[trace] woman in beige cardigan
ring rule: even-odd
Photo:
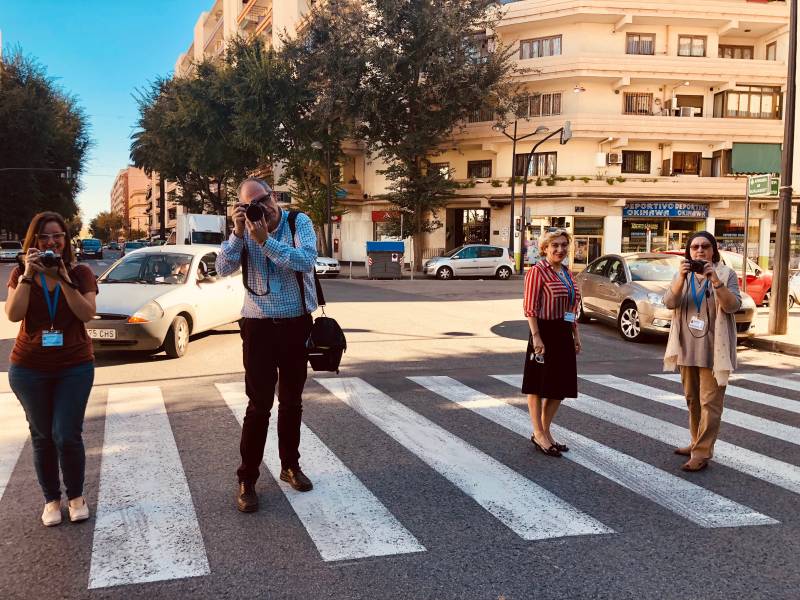
[[[689,413],[689,427],[692,441],[688,446],[675,449],[675,453],[690,458],[681,468],[686,471],[695,472],[707,468],[719,430],[723,406],[723,399],[729,376],[736,365],[736,330],[734,314],[742,306],[736,272],[721,263],[716,240],[712,234],[702,231],[692,234],[687,243],[685,259],[664,298],[664,304],[674,312],[664,362],[664,370],[672,370],[679,366]]]

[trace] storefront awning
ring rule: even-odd
[[[753,174],[779,173],[781,168],[781,144],[755,143],[733,143],[731,171],[734,173]]]

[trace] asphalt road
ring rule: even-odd
[[[194,339],[184,359],[125,354],[101,355],[86,421],[87,472],[86,491],[93,515],[88,523],[45,529],[38,520],[41,500],[32,464],[31,449],[13,395],[2,394],[0,449],[0,593],[3,598],[476,598],[796,598],[800,580],[796,565],[800,544],[800,454],[800,359],[740,348],[740,379],[730,388],[715,463],[695,476],[681,472],[671,447],[685,440],[686,415],[677,383],[660,378],[663,340],[627,344],[610,328],[595,323],[583,327],[584,351],[579,361],[581,399],[566,402],[556,420],[572,451],[560,460],[546,457],[531,448],[525,405],[512,376],[520,374],[527,330],[521,316],[521,281],[334,281],[324,282],[331,315],[346,329],[349,344],[340,375],[310,372],[305,399],[302,465],[317,487],[303,496],[279,484],[265,465],[258,487],[263,509],[256,514],[238,514],[233,503],[242,401],[241,348],[235,325]],[[4,321],[1,371],[15,327]],[[265,461],[274,468],[275,448],[268,446]]]

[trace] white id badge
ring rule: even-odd
[[[55,330],[50,330],[48,331],[43,331],[42,336],[42,347],[63,347],[63,332]]]
[[[696,316],[690,320],[688,327],[692,329],[699,331],[704,331],[706,324],[703,320]]]
[[[573,312],[566,312],[564,315],[564,320],[572,323],[576,321],[576,314]]]

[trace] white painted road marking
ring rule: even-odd
[[[790,390],[796,391],[800,391],[800,381],[784,378],[756,373],[735,373],[731,375],[731,379],[740,381],[743,380],[759,383]]]
[[[11,392],[10,384],[9,383],[8,372],[0,371],[0,393],[6,393]]]
[[[729,384],[726,388],[725,394],[734,397],[795,413],[800,413],[800,401],[793,400]],[[667,373],[658,373],[651,376],[679,383],[681,382],[681,377],[679,374]]]
[[[774,524],[778,521],[644,462],[559,426],[552,424],[551,430],[555,437],[571,448],[563,456],[612,481],[703,527],[735,527]],[[449,377],[409,377],[415,382],[441,396],[488,419],[528,439],[531,433],[531,423],[527,412],[475,390]]]
[[[418,552],[427,550],[414,537],[310,429],[302,424],[300,452],[303,459],[303,468],[315,486],[311,492],[299,493],[279,478],[281,469],[277,439],[277,415],[273,414],[270,419],[264,462],[292,506],[324,560],[331,561]],[[243,382],[215,384],[238,421],[242,424],[248,401]]]
[[[522,538],[528,540],[544,539],[580,535],[614,533],[611,529],[477,449],[358,378],[319,378],[318,382],[358,413],[370,421],[438,472]]]
[[[580,378],[620,391],[671,406],[689,412],[684,396],[666,391],[661,389],[620,378],[613,375],[580,375]],[[800,429],[795,427],[732,409],[726,408],[722,414],[722,422],[727,423],[796,445],[800,445]]]
[[[29,435],[28,425],[23,408],[13,393],[0,393],[0,500],[3,497],[6,487]]]
[[[568,408],[585,413],[623,428],[675,447],[684,446],[688,443],[689,436],[688,429],[584,394],[579,394],[578,399],[564,402]],[[769,457],[718,439],[715,445],[713,462],[720,464],[796,493],[800,494],[800,467]],[[519,389],[522,383],[522,375],[495,375],[494,377]]]
[[[106,416],[96,520],[89,578],[89,589],[208,575],[210,570],[192,498],[159,387],[114,387],[109,389]]]

